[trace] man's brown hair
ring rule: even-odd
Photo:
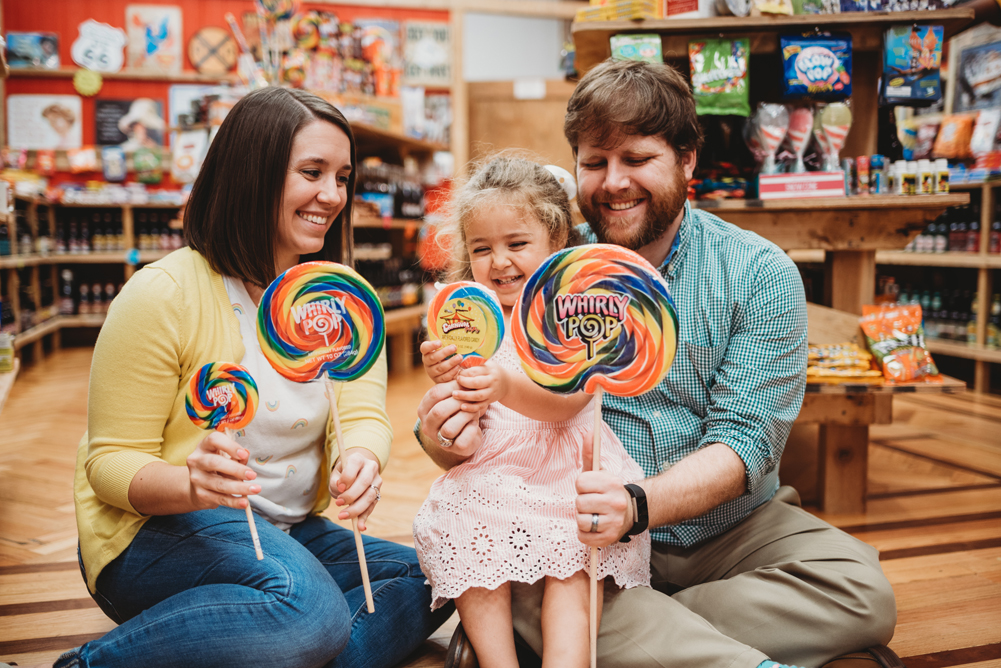
[[[694,99],[688,83],[682,74],[669,65],[626,60],[606,60],[587,73],[579,82],[569,101],[564,127],[564,133],[576,156],[581,140],[604,147],[616,133],[647,136],[661,136],[680,155],[691,151],[700,152],[703,142],[703,136],[696,112]]]
[[[311,122],[325,120],[346,133],[350,143],[351,172],[347,183],[347,202],[325,237],[320,253],[301,257],[299,261],[326,260],[350,264],[351,206],[355,188],[356,166],[355,140],[349,124],[341,112],[323,99],[301,90],[268,87],[252,92],[234,105],[211,144],[186,206],[184,218],[185,234],[188,245],[203,255],[215,271],[266,288],[276,276],[276,247],[284,188],[293,142],[299,131]]]

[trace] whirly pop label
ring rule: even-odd
[[[565,294],[556,296],[556,308],[557,318],[566,339],[578,339],[586,345],[586,360],[592,360],[595,355],[595,346],[614,338],[626,317],[630,300],[629,295],[617,294],[600,295],[592,294]]]

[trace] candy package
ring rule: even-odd
[[[921,380],[936,383],[940,378],[938,370],[925,346],[921,306],[917,304],[905,305],[864,305],[860,323],[870,349],[882,369],[885,379],[890,382],[907,382]]]
[[[984,109],[979,111],[973,131],[970,147],[972,155],[979,157],[994,150],[995,140],[1001,119],[1001,109]]]
[[[632,60],[655,63],[663,63],[661,36],[655,34],[624,34],[620,35],[613,35],[610,39],[611,52],[613,60]]]
[[[942,95],[940,72],[944,31],[942,26],[905,26],[893,26],[887,30],[884,43],[883,87],[881,93],[881,104],[894,105],[924,106],[938,101]]]
[[[801,98],[805,97],[828,100],[839,100],[851,96],[852,40],[851,35],[844,33],[823,33],[819,34],[785,35],[780,37],[783,66],[783,93],[785,98]]]
[[[733,40],[723,39],[712,39],[689,43],[689,55],[693,90],[697,114],[750,116],[748,73],[749,40],[745,37]]]
[[[941,127],[935,142],[933,152],[933,158],[966,158],[970,156],[970,143],[973,131],[974,118],[969,115],[948,115],[943,118]]]

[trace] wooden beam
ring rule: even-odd
[[[862,305],[874,303],[875,293],[875,251],[871,250],[861,251],[836,251],[826,253],[825,272],[825,291],[828,295],[832,309],[862,315]]]
[[[850,427],[867,426],[871,424],[890,424],[892,420],[892,394],[841,394],[837,395],[808,393],[804,397],[802,407],[796,421],[797,424],[811,424],[815,423]]]
[[[469,140],[469,114],[468,85],[464,78],[463,61],[463,43],[465,12],[461,9],[453,9],[450,14],[452,53],[452,86],[451,90],[452,120],[449,142],[455,165],[455,176],[465,175],[470,153]]]
[[[577,11],[590,6],[588,2],[580,2],[568,0],[382,0],[309,0],[309,4],[320,5],[343,5],[367,7],[382,7],[450,11],[463,11],[476,13],[573,20]]]

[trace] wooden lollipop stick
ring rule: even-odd
[[[597,668],[597,645],[598,625],[597,602],[597,573],[598,549],[592,545],[590,552],[590,662],[591,668]],[[601,411],[603,391],[602,387],[598,386],[595,396],[595,407],[593,429],[592,471],[600,471],[600,438],[602,422]]]
[[[254,515],[249,502],[249,497],[246,496],[248,503],[245,509],[255,551],[256,557],[258,561],[263,560],[263,554],[259,537],[255,522]],[[226,437],[233,438],[233,430],[229,429],[225,429]]]
[[[362,539],[357,522],[357,518],[352,518],[351,522],[357,551],[368,612],[375,613],[374,604]],[[343,466],[343,453],[340,448],[343,442],[340,422],[335,397],[335,383],[327,376],[325,382],[335,433],[338,451],[338,458],[342,459]]]

